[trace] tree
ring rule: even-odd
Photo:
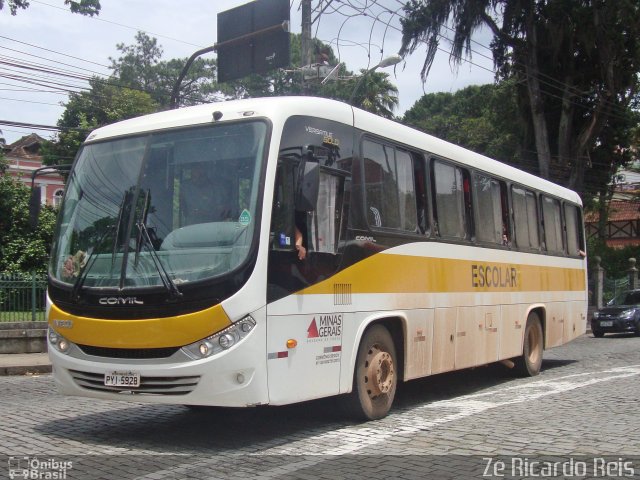
[[[362,68],[359,75],[365,75],[352,100],[352,104],[357,107],[386,118],[393,119],[394,117],[393,111],[398,105],[398,90],[389,80],[389,74],[382,72],[368,72]],[[349,100],[360,79],[360,76],[354,77],[351,75],[352,78],[347,81],[339,81],[326,84],[318,90],[316,95],[345,101]]]
[[[90,91],[70,94],[65,110],[57,124],[61,129],[56,142],[48,142],[43,145],[42,150],[45,165],[71,163],[81,144],[93,129],[122,120],[157,111],[157,105],[148,93],[123,87],[98,78],[92,78],[90,82]]]
[[[506,163],[526,169],[527,165],[523,164],[521,148],[519,142],[524,127],[520,121],[516,98],[516,86],[509,80],[496,85],[469,86],[454,93],[435,93],[423,95],[404,115],[402,122],[443,139]]]
[[[138,32],[135,38],[137,42],[133,45],[118,44],[116,48],[123,54],[118,59],[110,58],[114,81],[118,84],[149,93],[161,109],[169,108],[172,89],[187,59],[174,59],[167,61],[162,60],[163,51],[156,38],[148,36],[145,32]],[[216,60],[199,58],[194,61],[180,85],[180,106],[194,105],[209,102],[220,97],[219,89],[216,79]]]
[[[45,274],[56,220],[56,211],[51,207],[46,206],[41,211],[39,218],[39,225],[35,231],[29,225],[28,205],[30,196],[30,189],[20,181],[0,172],[0,272],[25,272],[34,271]]]
[[[72,0],[65,0],[65,5],[69,5],[71,13],[77,13],[91,16],[99,14],[101,7],[99,0],[80,0],[76,1]],[[8,0],[8,5],[12,15],[16,15],[19,9],[25,9],[29,7],[29,0]],[[2,10],[6,0],[0,0],[0,10]]]
[[[471,36],[481,27],[489,28],[494,35],[492,43],[493,56],[499,78],[511,78],[520,83],[518,98],[521,114],[527,125],[523,141],[525,149],[532,150],[539,174],[584,193],[585,170],[599,168],[609,172],[610,164],[597,165],[590,159],[594,149],[608,136],[607,129],[623,132],[629,129],[629,104],[637,88],[637,73],[640,68],[640,6],[633,0],[583,2],[563,0],[411,0],[404,8],[402,55],[408,55],[426,41],[427,49],[422,75],[425,80],[437,51],[444,26],[452,23],[454,31],[450,56],[451,61],[457,63],[472,55]],[[618,147],[628,147],[628,138],[617,137]]]
[[[339,79],[322,84],[318,81],[303,81],[301,71],[293,69],[288,71],[278,70],[265,75],[252,75],[237,81],[219,85],[223,92],[231,98],[245,98],[267,96],[300,95],[304,94],[346,101],[350,98],[359,78],[342,65],[340,69]],[[366,77],[360,87],[354,99],[354,104],[359,107],[371,112],[387,118],[393,118],[393,110],[398,104],[398,90],[389,80],[388,74],[381,72],[370,72]],[[317,39],[312,39],[312,49],[318,62],[322,62],[334,66],[338,64],[338,60],[330,46]],[[301,34],[291,34],[291,65],[301,65]]]

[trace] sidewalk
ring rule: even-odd
[[[37,374],[50,373],[52,370],[51,364],[49,360],[48,353],[28,353],[26,354],[0,354],[0,376]]]

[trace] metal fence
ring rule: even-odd
[[[38,275],[34,273],[0,273],[0,322],[44,321],[45,317],[46,275]]]
[[[630,288],[629,279],[630,278],[626,277],[615,279],[605,277],[604,281],[603,290],[603,301],[606,305],[607,302]]]

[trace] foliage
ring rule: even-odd
[[[604,242],[591,237],[587,243],[587,251],[588,255],[589,271],[593,271],[594,261],[594,257],[597,256],[601,258],[601,267],[605,270],[607,277],[612,279],[624,277],[629,267],[629,258],[635,258],[639,262],[636,266],[636,268],[640,267],[640,246],[629,246],[622,248],[612,248],[607,246]]]
[[[161,60],[163,52],[162,47],[157,43],[157,39],[149,36],[143,32],[138,32],[135,38],[137,43],[133,45],[118,44],[117,49],[123,54],[117,59],[111,58],[114,82],[120,85],[147,92],[161,109],[165,109],[169,107],[172,88],[182,69],[188,59],[174,59],[167,61]],[[180,97],[180,106],[195,105],[212,101],[220,97],[218,85],[215,80],[216,74],[216,64],[215,60],[199,58],[195,60],[181,84]]]
[[[43,144],[42,151],[45,165],[71,163],[79,147],[91,130],[110,123],[164,109],[169,107],[172,88],[187,59],[162,60],[162,49],[156,39],[138,31],[134,45],[117,44],[117,49],[122,53],[117,59],[111,58],[113,76],[107,81],[94,77],[90,82],[90,91],[70,95],[66,108],[57,125],[62,128],[56,141]],[[299,71],[278,70],[262,76],[253,75],[236,82],[219,85],[215,80],[217,63],[213,60],[197,59],[191,66],[187,75],[181,84],[180,106],[200,104],[224,98],[240,98],[307,94],[346,100],[351,96],[356,79],[322,85],[318,82],[310,83],[303,87]],[[355,104],[376,114],[392,118],[392,109],[398,105],[397,90],[385,73],[374,72],[367,75],[355,99]],[[315,39],[314,46],[318,59],[333,65],[338,63],[330,47]],[[300,62],[300,35],[292,35],[292,61]],[[344,67],[342,74],[353,77]]]
[[[30,195],[30,189],[21,182],[8,175],[0,175],[0,271],[7,272],[18,272],[35,271],[39,273],[45,273],[49,255],[56,217],[56,212],[53,208],[46,206],[42,208],[39,218],[39,224],[36,230],[32,230],[29,224],[28,206]]]
[[[640,69],[640,5],[634,0],[579,2],[560,0],[411,0],[404,8],[402,55],[407,55],[426,43],[427,47],[423,73],[425,79],[442,39],[441,30],[452,23],[454,31],[450,58],[455,64],[472,55],[471,35],[483,26],[493,32],[492,50],[499,78],[516,80],[519,89],[518,98],[521,117],[527,128],[521,141],[530,158],[537,163],[536,173],[583,193],[604,188],[607,182],[602,181],[612,169],[612,165],[624,164],[629,159],[616,154],[629,147],[629,130],[638,122],[629,106],[638,90],[637,74]],[[586,185],[587,172],[598,171],[594,178],[601,182],[596,185]],[[600,155],[598,149],[606,151],[607,155]]]
[[[403,122],[438,137],[479,153],[522,168],[527,166],[523,164],[519,141],[524,127],[521,123],[517,106],[515,85],[508,80],[497,85],[470,86],[453,93],[436,93],[423,95],[404,115]]]
[[[44,164],[49,165],[71,163],[81,144],[87,136],[93,129],[122,120],[157,111],[157,105],[153,100],[150,95],[144,92],[122,87],[98,78],[93,78],[90,82],[90,91],[70,94],[65,110],[57,124],[61,129],[57,141],[44,144],[42,148]]]
[[[308,95],[334,99],[348,102],[360,76],[356,76],[343,65],[341,65],[338,80],[333,80],[323,84],[316,80],[303,81],[301,72],[295,69],[287,71],[280,70],[264,75],[252,75],[241,80],[220,85],[222,91],[230,98],[242,98],[293,95]],[[398,90],[389,80],[389,75],[382,72],[369,72],[359,87],[353,100],[353,104],[363,109],[387,118],[394,118],[392,110],[398,106]],[[317,64],[323,64],[334,66],[338,64],[338,60],[330,46],[316,39],[312,39],[312,46]],[[291,65],[301,65],[301,36],[297,34],[291,34]],[[366,71],[361,70],[361,76]]]
[[[64,3],[70,6],[70,12],[91,16],[99,14],[101,7],[99,0],[65,0]],[[20,9],[25,9],[29,7],[29,0],[8,0],[7,2],[12,15],[16,15],[19,8]],[[0,10],[2,10],[6,0],[0,0]]]

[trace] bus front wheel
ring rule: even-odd
[[[374,420],[386,416],[392,405],[396,390],[398,376],[397,371],[397,358],[393,340],[387,328],[381,325],[374,325],[366,331],[359,346],[356,361],[353,384],[353,389],[347,401],[349,409],[354,416],[367,420]]]
[[[525,329],[523,341],[523,354],[515,360],[517,371],[521,376],[535,376],[539,374],[541,369],[544,345],[544,341],[542,325],[538,314],[531,312],[528,317]]]

